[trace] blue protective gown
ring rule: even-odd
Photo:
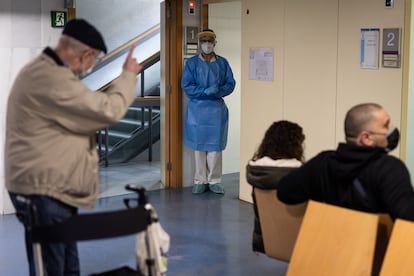
[[[235,86],[235,82],[232,71],[228,62],[225,58],[216,55],[214,59],[210,62],[204,60],[199,54],[185,61],[186,63],[181,82],[182,88],[189,99],[184,120],[184,144],[188,147],[198,151],[221,151],[225,149],[227,143],[228,123],[228,110],[226,104],[222,98],[232,93]]]

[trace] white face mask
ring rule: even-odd
[[[203,42],[201,45],[201,49],[203,53],[208,54],[212,53],[214,50],[214,43],[208,42]]]
[[[94,67],[95,66],[91,66],[90,68],[86,70],[82,70],[82,71],[79,76],[80,77],[82,78],[83,77],[91,73]]]
[[[91,73],[94,67],[95,66],[91,66],[88,70],[86,70],[84,74],[87,75]]]

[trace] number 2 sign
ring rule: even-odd
[[[383,31],[382,55],[383,59],[382,61],[383,67],[387,67],[398,68],[400,67],[400,29],[398,28],[384,28]]]

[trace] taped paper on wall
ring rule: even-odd
[[[273,49],[266,49],[256,50],[250,49],[249,54],[249,80],[258,80],[273,81],[274,77],[274,60]]]
[[[362,28],[361,31],[360,67],[360,68],[365,69],[378,69],[379,49],[379,40],[380,28]]]

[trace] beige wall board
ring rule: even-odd
[[[242,78],[241,85],[241,111],[240,142],[241,146],[240,151],[240,199],[251,202],[251,189],[245,179],[245,167],[247,163],[260,143],[266,130],[273,121],[282,119],[283,111],[283,63],[284,51],[283,47],[284,17],[284,1],[279,0],[275,1],[270,0],[262,1],[247,0],[242,2],[242,37],[241,74]],[[249,80],[249,53],[250,49],[269,49],[273,49],[274,57],[274,81],[263,81]]]
[[[361,69],[359,65],[360,59],[360,29],[370,27],[380,28],[380,51],[379,59],[381,63],[382,39],[382,32],[383,28],[401,28],[404,24],[404,9],[403,0],[394,0],[394,9],[384,9],[384,3],[373,0],[362,1],[354,0],[340,0],[338,51],[338,87],[337,110],[336,116],[337,120],[336,138],[337,142],[344,141],[343,126],[344,118],[347,110],[354,105],[365,102],[375,102],[383,105],[390,114],[392,121],[395,125],[400,126],[402,93],[402,68],[383,68],[380,63],[378,70]],[[398,150],[394,150],[392,154],[398,154]]]
[[[236,86],[234,92],[230,95],[224,98],[229,110],[229,120],[228,141],[227,146],[223,153],[223,174],[235,173],[240,171],[239,165],[240,161],[240,88],[240,83],[241,79],[240,75],[241,37],[241,2],[226,2],[226,3],[209,4],[209,27],[215,31],[217,36],[217,43],[215,51],[227,59],[232,69],[234,77],[236,81]]]
[[[402,99],[402,69],[380,67],[378,70],[362,70],[359,65],[360,51],[360,29],[370,27],[380,28],[382,33],[382,28],[402,28],[404,24],[404,0],[394,0],[394,8],[386,9],[383,1],[371,0],[321,0],[311,1],[305,0],[269,1],[242,0],[242,49],[241,112],[241,135],[240,198],[251,201],[250,187],[245,180],[245,166],[262,139],[264,132],[271,122],[275,120],[285,119],[297,122],[303,127],[306,136],[305,145],[305,155],[308,160],[322,150],[336,148],[336,143],[343,140],[343,122],[346,111],[354,104],[367,101],[375,101],[383,105],[389,112],[394,123],[399,126],[400,122]],[[250,81],[248,73],[248,50],[255,47],[274,48],[275,78],[274,82]]]
[[[337,2],[328,0],[309,1],[303,0],[287,1],[286,12],[285,50],[284,112],[284,117],[300,124],[304,129],[306,137],[305,143],[306,147],[305,152],[307,160],[322,150],[334,148],[335,144],[334,136],[335,122],[336,80],[337,46],[337,14],[338,6]]]

